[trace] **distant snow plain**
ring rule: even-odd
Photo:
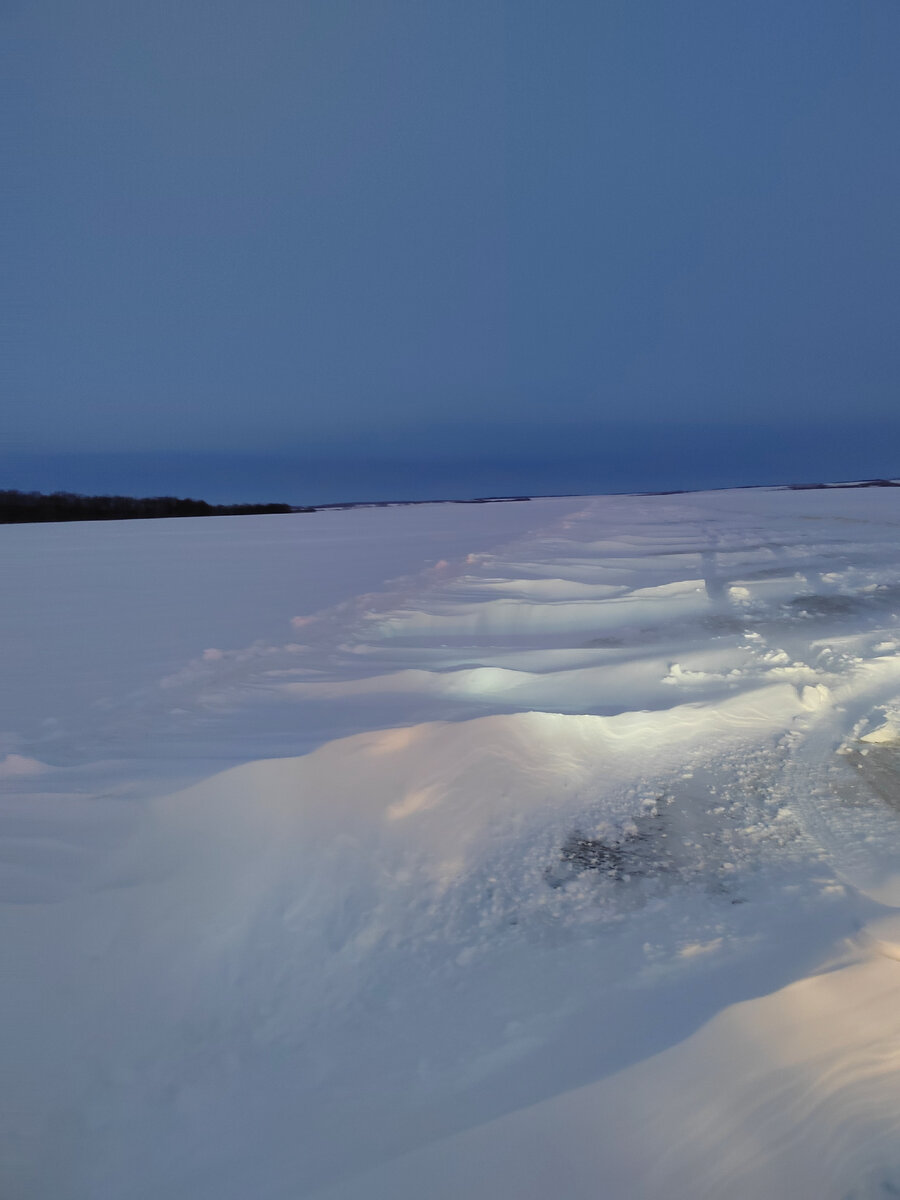
[[[266,517],[2,527],[0,814],[0,1195],[11,1200],[442,1200],[864,1198],[900,1195],[900,493],[890,489],[803,491],[768,489],[682,495],[553,499],[479,506],[433,505]]]

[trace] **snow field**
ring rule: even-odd
[[[769,491],[663,497],[598,497],[490,507],[491,529],[434,508],[317,514],[296,538],[290,517],[187,522],[176,543],[156,533],[134,551],[144,565],[117,583],[120,598],[151,569],[177,593],[178,554],[209,549],[238,572],[249,541],[231,522],[281,522],[252,552],[265,565],[267,619],[255,631],[248,599],[193,582],[182,628],[171,606],[139,610],[144,649],[119,663],[119,695],[79,707],[77,675],[59,681],[71,707],[41,715],[40,667],[9,682],[22,692],[23,729],[9,731],[0,770],[0,943],[12,973],[0,1003],[4,1028],[19,1031],[0,1052],[9,1116],[0,1139],[7,1191],[22,1197],[354,1197],[485,1196],[650,1197],[871,1197],[900,1190],[897,808],[900,796],[900,510],[891,491]],[[97,658],[111,655],[88,559],[107,552],[98,532],[68,526],[85,557],[71,609],[96,607]],[[325,582],[303,576],[291,554],[336,573]],[[203,611],[215,613],[216,639],[202,637]],[[181,659],[159,651],[195,639]],[[352,547],[353,563],[333,557],[335,544]],[[269,633],[279,607],[282,641]]]

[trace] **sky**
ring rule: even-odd
[[[694,459],[687,475],[720,472],[725,452],[734,482],[765,482],[766,472],[900,474],[887,451],[900,429],[900,305],[900,7],[895,0],[645,0],[158,0],[7,0],[3,15],[4,273],[2,465],[12,486],[68,484],[63,460],[100,461],[199,461],[203,456],[303,462],[321,472],[368,460],[410,495],[434,478],[434,464],[484,463],[483,482],[535,479],[546,466],[601,456],[646,467],[672,447]]]

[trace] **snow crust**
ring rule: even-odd
[[[0,550],[15,569],[0,628],[5,663],[0,751],[0,1196],[64,1200],[158,1197],[353,1200],[562,1195],[568,1198],[873,1197],[900,1193],[900,501],[889,489],[552,499],[516,505],[434,506],[215,520],[0,528]]]

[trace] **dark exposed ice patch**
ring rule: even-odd
[[[562,845],[558,861],[549,867],[545,873],[546,882],[553,888],[561,887],[582,873],[590,871],[597,872],[615,880],[625,880],[633,876],[655,874],[672,867],[672,857],[658,844],[662,830],[662,820],[658,815],[644,814],[621,829],[602,836],[591,836],[580,830],[574,830]]]

